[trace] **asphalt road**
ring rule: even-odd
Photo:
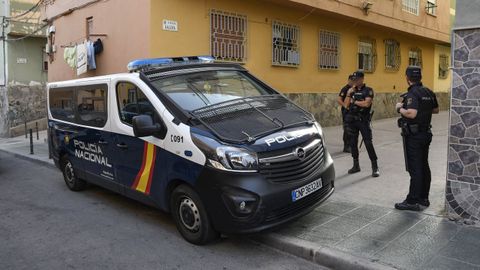
[[[67,190],[60,171],[15,158],[9,154],[0,153],[0,269],[176,269],[320,269],[317,265],[261,245],[251,241],[246,237],[231,237],[206,246],[198,247],[185,242],[177,231],[170,216],[152,208],[98,187],[92,186],[85,191],[76,193]]]

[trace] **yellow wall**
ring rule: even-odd
[[[450,67],[451,66],[450,59],[451,52],[451,48],[446,46],[436,45],[435,47],[434,68],[435,66],[434,73],[434,84],[433,88],[438,92],[446,92],[450,91],[451,85],[451,70],[449,70],[448,75],[448,77],[444,79],[440,79],[439,76],[439,56],[442,54],[448,55]]]
[[[193,0],[151,0],[150,57],[162,57],[192,55],[210,55],[209,38],[210,31],[209,14],[210,8],[247,15],[248,19],[247,50],[247,59],[245,65],[251,72],[280,91],[292,93],[337,92],[344,84],[348,75],[356,70],[358,40],[359,36],[368,36],[376,39],[377,49],[377,68],[373,74],[366,73],[366,83],[374,88],[378,92],[404,92],[407,86],[405,80],[404,71],[408,63],[408,52],[410,47],[420,47],[422,50],[424,83],[433,89],[434,75],[434,61],[435,45],[433,41],[423,39],[394,30],[368,25],[362,22],[320,13],[316,11],[312,13],[310,9],[304,9],[283,6],[269,2],[249,0],[238,1],[232,0],[207,0],[203,1]],[[301,33],[300,49],[301,63],[298,68],[271,66],[271,59],[272,19],[299,25]],[[318,33],[320,29],[341,32],[341,70],[318,70]],[[396,72],[388,72],[384,70],[385,60],[384,61],[385,50],[383,40],[388,38],[394,38],[400,42],[402,60],[400,70]],[[174,20],[178,22],[178,32],[162,31],[162,19]]]

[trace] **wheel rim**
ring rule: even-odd
[[[65,166],[65,178],[68,184],[72,185],[74,182],[75,176],[72,164],[68,161]]]
[[[199,211],[196,205],[193,201],[193,200],[188,197],[185,196],[181,198],[180,203],[178,208],[178,212],[180,219],[181,222],[184,227],[193,232],[196,232],[200,230],[201,224],[201,220]]]

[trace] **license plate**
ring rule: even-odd
[[[303,198],[322,188],[322,181],[323,180],[319,179],[299,188],[292,191],[291,193],[292,201],[294,202]]]

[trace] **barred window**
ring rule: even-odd
[[[443,54],[442,53],[439,57],[439,78],[441,79],[445,79],[448,77],[449,67],[449,59],[447,55]]]
[[[407,12],[418,16],[419,14],[419,0],[402,0],[402,4],[403,10]]]
[[[359,41],[358,48],[358,68],[359,70],[363,70],[365,72],[374,72],[376,67],[376,47],[375,40],[367,38],[364,38]]]
[[[427,0],[426,6],[425,8],[427,13],[432,15],[436,16],[437,5],[436,4],[436,0]]]
[[[388,71],[398,71],[401,63],[401,60],[400,45],[398,41],[392,39],[388,39],[384,41],[385,45],[385,69]]]
[[[210,37],[211,55],[217,60],[223,61],[242,62],[246,62],[247,26],[247,17],[243,15],[225,12],[217,10],[211,10],[210,15]]]
[[[332,32],[324,30],[320,30],[319,35],[319,69],[340,69],[340,33]]]
[[[272,26],[272,65],[290,66],[294,67],[300,65],[300,53],[299,48],[300,30],[298,26],[277,21],[273,21]]]
[[[415,66],[422,67],[422,52],[420,48],[411,48],[409,52],[409,65],[411,66]]]

